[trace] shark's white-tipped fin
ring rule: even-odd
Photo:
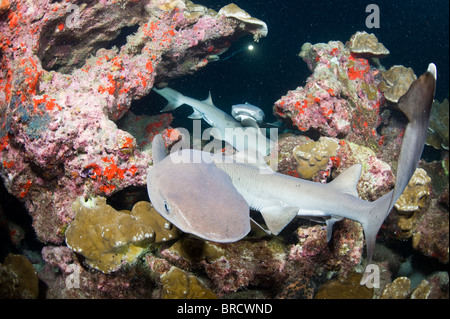
[[[214,106],[211,95],[211,94],[210,90],[209,93],[208,98],[202,101],[204,103],[209,105]]]
[[[286,225],[290,223],[297,215],[298,207],[283,206],[279,203],[278,205],[263,207],[260,211],[268,228],[272,234],[277,235],[284,229]]]
[[[433,75],[435,80],[437,79],[437,68],[435,64],[434,63],[430,63],[428,67],[427,72],[429,72]]]
[[[328,185],[333,188],[342,192],[349,194],[353,196],[358,197],[357,187],[356,187],[361,175],[362,165],[360,164],[355,164],[350,167],[341,173],[331,182]]]

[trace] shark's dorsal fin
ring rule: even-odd
[[[158,163],[163,160],[167,156],[165,144],[161,135],[162,134],[159,134],[154,137],[152,144],[152,151],[153,163],[154,165]]]
[[[202,101],[204,103],[208,104],[212,106],[214,106],[211,95],[211,94],[210,90],[209,93],[208,98]]]
[[[338,175],[332,182],[328,183],[329,186],[341,192],[349,194],[353,196],[358,197],[357,187],[356,187],[361,175],[362,165],[360,164],[355,164],[350,167]]]

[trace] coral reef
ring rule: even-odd
[[[413,212],[423,207],[428,196],[431,194],[430,189],[431,178],[427,174],[425,170],[421,168],[417,168],[409,182],[407,186],[400,197],[395,204],[395,208],[399,211],[404,212]]]
[[[212,282],[216,292],[220,296],[227,294],[252,285],[263,287],[272,287],[284,281],[289,274],[284,271],[286,264],[286,253],[284,248],[275,237],[272,241],[262,240],[253,242],[245,240],[230,244],[207,243],[205,248],[202,243],[193,244],[192,241],[188,245],[184,244],[176,244],[168,251],[162,251],[161,254],[168,260],[181,268],[186,267],[190,269],[194,269],[198,268],[203,270]]]
[[[441,262],[448,264],[449,260],[449,225],[448,202],[446,204],[442,202],[442,199],[432,199],[430,204],[417,222],[417,226],[413,232],[412,241],[413,248],[419,251],[423,254],[430,257],[435,258]]]
[[[364,31],[362,32],[358,32],[351,37],[347,45],[350,51],[353,55],[357,55],[358,57],[369,58],[382,58],[387,56],[390,52],[386,49],[382,43],[378,42],[377,37],[373,34],[369,34]]]
[[[188,274],[184,271],[176,267],[172,267],[169,271],[161,276],[162,290],[163,294],[162,299],[216,299],[217,297],[212,291],[204,287],[196,277]]]
[[[37,273],[33,266],[24,256],[9,254],[4,260],[3,264],[0,264],[0,298],[17,299],[15,298],[28,299],[34,299],[38,298],[39,293]]]
[[[304,179],[312,179],[320,170],[325,170],[331,158],[336,156],[336,150],[339,145],[337,141],[326,137],[321,137],[318,142],[310,142],[305,144],[299,145],[294,148],[293,153],[294,157],[298,163],[297,171],[300,177]]]
[[[388,71],[381,72],[383,80],[379,85],[379,89],[384,93],[384,97],[390,102],[397,103],[400,97],[406,93],[410,86],[413,81],[417,78],[414,72],[411,68],[407,68],[401,65],[394,65]]]
[[[298,227],[296,234],[299,243],[291,246],[289,254],[289,260],[301,265],[304,270],[317,275],[320,272],[332,269],[339,272],[344,276],[355,266],[361,262],[364,240],[362,228],[358,223],[348,220],[345,220],[335,225],[333,231],[333,244],[329,245],[327,241],[326,232],[326,226],[321,225],[317,225],[310,227]]]
[[[161,132],[161,128],[168,127],[173,119],[172,115],[169,113],[164,113],[160,115],[151,116],[143,115],[137,116],[129,110],[117,123],[118,127],[123,130],[130,133],[136,140],[136,146],[144,153],[151,155],[151,142],[154,136]],[[168,128],[164,132],[164,137],[168,137],[167,142],[172,141],[178,141],[177,130]]]
[[[303,132],[316,131],[322,135],[332,137],[343,137],[367,146],[376,145],[380,142],[381,138],[375,130],[379,123],[378,114],[380,106],[384,103],[384,96],[377,88],[380,81],[378,74],[379,70],[371,67],[368,60],[352,54],[349,47],[338,41],[331,41],[326,44],[322,43],[314,45],[305,42],[299,55],[307,64],[313,74],[308,78],[304,87],[299,87],[289,92],[274,104],[274,114],[284,119],[290,119],[293,125]]]
[[[150,243],[157,243],[175,239],[179,236],[180,232],[157,213],[149,202],[139,202],[135,204],[131,212],[123,211],[119,212],[105,203],[107,198],[97,197],[85,201],[81,196],[73,203],[72,208],[76,214],[75,219],[68,227],[66,231],[66,242],[69,248],[85,257],[88,265],[105,273],[115,271],[126,262],[131,262],[144,251],[145,247]]]
[[[439,101],[434,101],[432,107],[429,127],[428,129],[429,131],[426,142],[427,144],[432,146],[437,149],[442,149],[449,150],[449,103],[448,99],[444,99],[442,103],[437,102]]]
[[[387,236],[394,240],[406,240],[410,238],[411,245],[417,251],[426,256],[436,259],[442,263],[448,263],[449,259],[449,245],[448,180],[442,181],[443,168],[438,161],[430,163],[421,162],[422,168],[418,168],[410,182],[389,216],[386,222],[386,226]]]
[[[318,289],[318,291],[314,297],[316,299],[372,299],[373,293],[373,289],[369,289],[364,285],[360,285],[362,274],[352,272],[348,274],[347,278],[339,278],[329,281]]]
[[[418,168],[409,182],[405,190],[395,204],[396,209],[399,217],[397,223],[399,230],[396,234],[401,238],[410,238],[417,227],[417,222],[420,214],[418,213],[421,208],[424,207],[426,200],[431,193],[430,188],[431,179],[423,168]]]
[[[410,293],[410,279],[406,277],[397,277],[393,282],[389,284],[385,287],[381,296],[380,299],[406,299],[406,298]]]
[[[340,161],[340,165],[336,171],[337,174],[354,164],[358,163],[362,163],[362,170],[360,179],[357,185],[357,189],[361,198],[372,201],[378,198],[389,191],[394,185],[395,179],[390,165],[377,157],[376,153],[370,148],[347,141],[339,148],[337,156]]]
[[[310,298],[359,297],[382,297],[448,298],[448,273],[442,272],[429,276],[411,291],[407,279],[392,280],[402,256],[387,251],[388,258],[374,258],[382,270],[382,292],[375,294],[358,285],[365,238],[360,224],[345,219],[334,224],[332,238],[328,243],[325,225],[299,219],[294,221],[278,236],[270,236],[255,227],[245,239],[229,244],[208,242],[182,234],[158,215],[149,203],[137,200],[139,191],[145,185],[147,169],[152,162],[151,141],[160,132],[168,146],[179,140],[180,132],[170,127],[173,119],[172,114],[136,115],[129,111],[132,102],[147,96],[154,85],[164,86],[169,80],[198,71],[230,47],[231,43],[244,35],[252,35],[257,40],[267,35],[267,25],[231,3],[217,12],[185,0],[62,1],[37,0],[0,1],[0,167],[0,174],[8,190],[28,208],[37,237],[46,245],[41,252],[43,261],[36,261],[37,274],[46,288],[39,295],[48,298]],[[377,59],[389,53],[373,34],[358,32],[345,45],[338,41],[303,45],[300,55],[312,73],[305,85],[289,92],[275,103],[274,113],[296,127],[296,134],[281,135],[278,142],[278,172],[327,183],[356,162],[363,166],[358,192],[361,198],[374,201],[394,186],[394,174],[404,123],[394,118],[392,107],[415,76],[413,71],[396,66],[385,72]],[[432,192],[427,187],[427,177],[416,183],[421,190],[415,198],[429,197],[414,217],[414,226],[408,230],[415,253],[431,257],[442,263],[448,263],[448,183],[439,177],[445,175],[441,162],[420,164],[432,178]],[[38,293],[34,269],[23,257],[7,257],[0,267],[1,295],[8,297],[37,297]],[[445,121],[445,107],[437,107],[433,114],[429,143],[435,147],[448,148],[448,125]],[[25,232],[8,221],[6,227],[18,247],[24,239]],[[112,204],[119,194],[131,211],[120,210]],[[410,196],[396,206],[411,209]]]
[[[448,284],[449,280],[448,273],[444,272],[438,272],[431,275],[426,279],[422,280],[414,289],[411,289],[411,280],[406,277],[399,277],[385,287],[379,299],[448,299]]]
[[[9,192],[22,200],[33,218],[33,225],[40,240],[44,242],[61,243],[64,239],[64,230],[74,216],[70,206],[77,196],[91,197],[97,195],[107,196],[131,186],[145,186],[146,171],[151,157],[139,147],[146,147],[145,138],[150,141],[154,134],[162,132],[169,138],[178,139],[178,134],[172,134],[169,115],[156,116],[149,119],[133,119],[141,123],[146,122],[147,131],[141,133],[139,139],[123,129],[117,127],[116,122],[127,113],[132,101],[146,96],[154,85],[193,72],[207,65],[210,56],[224,52],[233,41],[244,35],[266,36],[267,28],[263,22],[250,16],[235,5],[218,13],[188,1],[116,1],[86,2],[70,1],[58,2],[46,0],[34,1],[16,0],[2,3],[0,73],[0,174]],[[126,36],[126,41],[121,43],[119,39]]]
[[[45,246],[42,251],[42,256],[46,263],[44,267],[38,274],[40,279],[47,287],[45,293],[45,298],[77,298],[81,299],[90,298],[152,298],[154,280],[147,274],[142,272],[137,268],[129,267],[124,271],[120,271],[110,274],[105,274],[99,271],[84,268],[75,254],[68,247],[62,246]]]

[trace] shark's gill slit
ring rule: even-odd
[[[171,213],[171,208],[170,204],[166,201],[162,202],[164,203],[164,208],[166,213],[169,214]]]

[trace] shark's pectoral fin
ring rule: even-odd
[[[178,104],[169,102],[160,112],[163,113],[163,112],[167,112],[175,110],[177,108],[183,104]]]
[[[339,175],[331,182],[326,185],[333,188],[341,192],[349,194],[353,196],[358,197],[357,187],[357,183],[359,182],[360,177],[362,168],[362,164],[355,164],[350,167],[344,171]]]
[[[201,119],[203,118],[203,113],[202,113],[195,109],[192,109],[195,111],[189,116],[187,117],[190,119],[194,119],[192,120]]]
[[[288,224],[296,217],[298,209],[297,207],[284,206],[278,205],[272,206],[267,206],[261,209],[260,211],[268,228],[272,234],[277,235],[284,229],[287,224]]]
[[[267,230],[252,218],[250,218],[251,223],[252,222],[259,228],[268,235],[269,235],[273,234],[268,230]]]

